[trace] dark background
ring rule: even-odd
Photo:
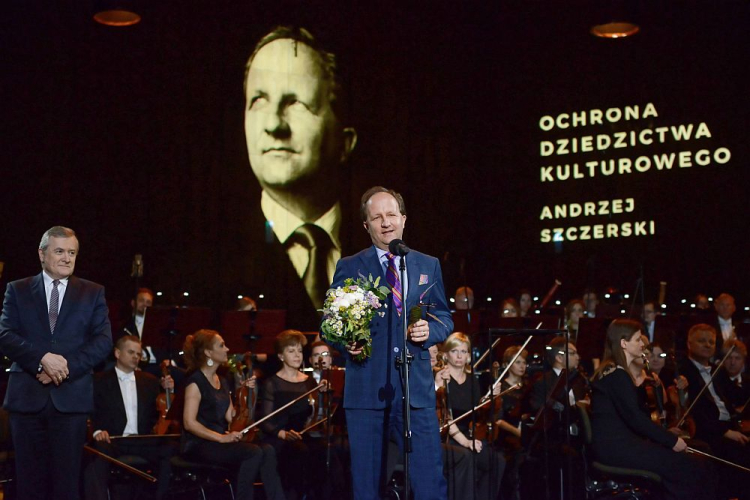
[[[599,40],[588,33],[589,26],[603,19],[602,1],[368,3],[265,1],[140,1],[142,23],[128,28],[108,28],[92,21],[93,1],[18,0],[5,3],[0,23],[2,192],[0,260],[6,262],[2,283],[38,272],[37,246],[42,233],[56,223],[76,229],[82,246],[76,274],[106,285],[109,299],[127,300],[131,294],[130,268],[134,253],[144,254],[146,284],[165,294],[160,302],[229,307],[238,294],[258,292],[232,288],[228,263],[237,252],[251,254],[243,222],[259,205],[259,189],[248,163],[243,134],[243,66],[256,41],[277,24],[304,25],[341,55],[359,144],[348,169],[350,191],[342,193],[345,210],[354,215],[361,192],[377,183],[403,192],[409,210],[405,239],[413,247],[442,258],[448,294],[463,282],[473,287],[479,297],[510,295],[525,286],[542,297],[555,278],[562,280],[561,298],[579,296],[585,286],[614,287],[631,294],[642,271],[647,299],[656,295],[659,281],[668,281],[667,303],[674,304],[701,291],[714,296],[725,290],[738,297],[738,308],[750,305],[748,253],[748,104],[746,75],[750,5],[747,1],[700,2],[668,1],[632,2],[643,31],[627,40]],[[704,121],[709,125],[713,139],[620,150],[595,156],[600,159],[683,150],[730,148],[730,163],[680,170],[541,184],[539,166],[563,162],[539,158],[539,140]],[[621,220],[657,220],[656,236],[554,244],[539,242],[541,206],[635,196],[637,213]],[[544,133],[537,127],[540,116],[600,108],[649,104],[657,106],[658,119]],[[355,224],[351,239],[345,239],[345,254],[369,245],[368,235]]]

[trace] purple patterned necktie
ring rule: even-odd
[[[59,293],[58,286],[60,282],[59,280],[53,280],[53,288],[50,295],[49,316],[50,332],[54,333],[55,328],[58,316],[59,302]]]
[[[386,278],[388,283],[391,287],[393,294],[393,302],[397,312],[400,316],[403,310],[403,306],[402,289],[401,284],[396,266],[396,256],[388,252],[386,255],[388,262],[386,273]]]

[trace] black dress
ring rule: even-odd
[[[323,483],[322,478],[326,477],[326,463],[325,440],[310,437],[306,432],[300,441],[286,441],[278,438],[278,431],[283,430],[303,431],[312,413],[312,407],[307,397],[302,399],[261,424],[265,443],[274,447],[278,456],[279,472],[286,497],[290,499],[300,498],[317,489]],[[262,414],[267,415],[317,386],[312,376],[300,382],[289,382],[274,374],[265,381],[261,395],[262,401]],[[341,480],[340,466],[336,465],[332,470],[338,469],[331,479]],[[327,496],[319,491],[318,496]]]
[[[623,368],[613,370],[592,384],[592,447],[597,460],[607,465],[651,471],[661,476],[667,498],[674,499],[696,498],[709,499],[715,497],[715,487],[710,477],[711,466],[686,453],[677,453],[672,450],[678,438],[662,427],[652,422],[645,414],[632,379]]]
[[[237,470],[235,485],[237,499],[253,499],[253,484],[260,471],[267,499],[284,500],[276,468],[276,458],[273,448],[269,446],[261,447],[247,442],[222,443],[206,440],[183,429],[182,440],[182,452],[191,459],[224,465]],[[230,404],[230,395],[226,379],[220,377],[220,386],[217,390],[200,370],[196,370],[186,379],[186,387],[195,383],[201,395],[196,420],[205,427],[220,434],[227,433],[228,423],[225,416]]]
[[[476,478],[477,486],[477,498],[484,498],[493,499],[498,498],[505,465],[505,461],[501,453],[496,452],[487,442],[483,442],[482,452],[472,455],[476,458],[477,474]],[[460,384],[451,376],[448,386],[448,402],[455,418],[475,407],[480,401],[482,394],[477,380],[472,375],[467,375],[465,381]],[[465,437],[470,438],[470,425],[473,417],[467,417],[456,424]],[[479,412],[476,417],[477,421],[484,419],[486,414]],[[450,443],[456,446],[462,446],[451,437]],[[467,492],[467,498],[472,498],[471,492]],[[500,415],[495,415],[496,421]]]

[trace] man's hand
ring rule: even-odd
[[[743,445],[747,444],[750,439],[746,436],[740,432],[733,430],[728,430],[724,433],[724,437],[737,442]]]
[[[167,376],[161,377],[160,382],[162,389],[167,390],[173,391],[174,389],[174,381],[170,375],[165,375]]]
[[[36,375],[37,380],[41,382],[42,384],[46,385],[52,382],[53,381],[44,371]]]
[[[425,319],[420,319],[420,320],[412,324],[408,327],[408,338],[413,342],[418,343],[422,343],[428,340],[430,333],[429,328],[429,324]]]
[[[66,359],[62,356],[48,352],[45,354],[40,363],[43,370],[56,385],[60,385],[60,383],[68,377],[69,373]]]
[[[673,451],[678,452],[682,452],[686,450],[687,449],[687,445],[685,441],[681,438],[678,437],[678,439],[676,443],[673,447]]]
[[[103,430],[95,434],[94,439],[94,441],[111,443],[110,436],[106,430]]]
[[[357,347],[356,343],[353,342],[346,345],[346,349],[347,351],[352,357],[357,356],[363,352],[363,348],[361,347]]]
[[[676,387],[680,390],[684,390],[688,388],[688,380],[682,375],[679,376],[679,377],[674,380]]]

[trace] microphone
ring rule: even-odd
[[[392,254],[397,255],[402,257],[407,255],[410,251],[409,247],[400,239],[393,239],[389,244],[389,250]]]

